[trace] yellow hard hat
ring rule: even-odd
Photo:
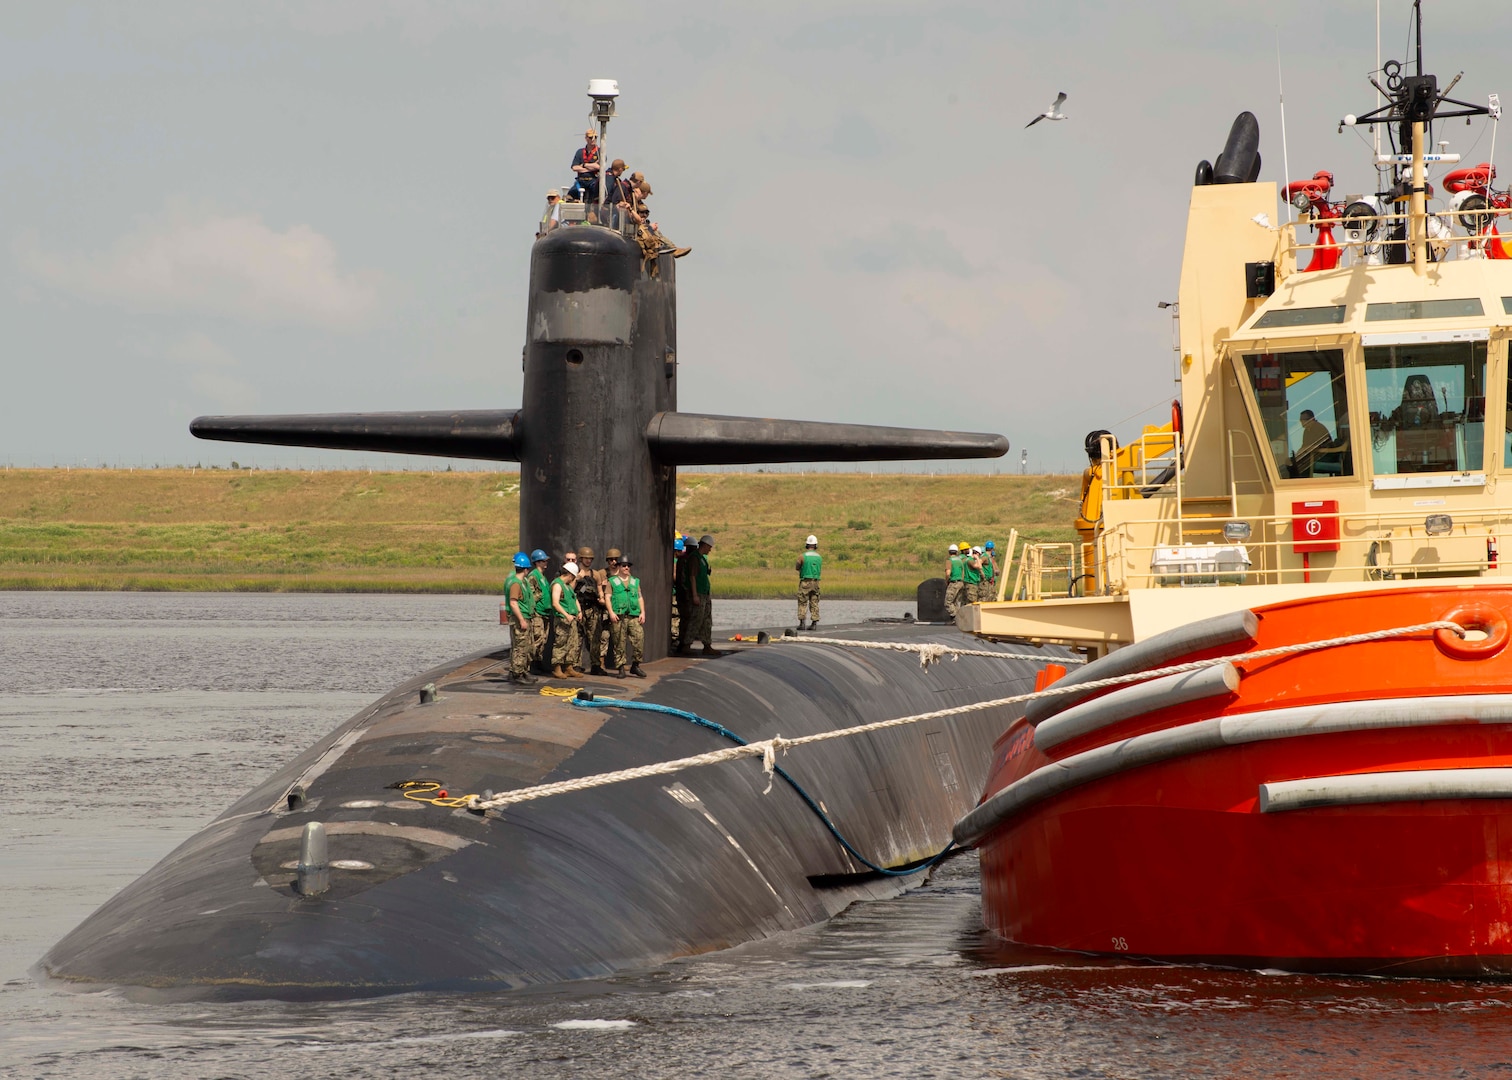
[[[960,541],[957,547],[962,551],[969,551],[971,545],[969,541]]]

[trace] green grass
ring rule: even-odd
[[[0,470],[0,588],[367,592],[495,592],[506,573],[519,531],[517,473],[234,472],[225,470],[50,470]],[[716,589],[724,597],[787,597],[794,587],[793,563],[810,531],[820,536],[827,598],[909,599],[919,580],[942,573],[945,546],[958,540],[1005,542],[1010,526],[1041,540],[1071,540],[1077,479],[1058,477],[718,473],[685,475],[679,479],[679,524],[686,532],[715,534]]]

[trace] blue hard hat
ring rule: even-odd
[[[536,549],[530,553],[529,559],[532,563],[537,562],[548,561],[549,557],[545,551],[541,549]]]
[[[985,549],[990,551],[996,549],[993,540],[988,540],[985,544]]]
[[[674,551],[679,552],[684,552],[686,548],[685,540],[680,536],[674,540],[673,547]]]
[[[528,569],[531,565],[531,561],[529,557],[525,552],[521,551],[516,553],[513,557],[513,566],[520,569]]]

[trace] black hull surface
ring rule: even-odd
[[[351,997],[409,991],[513,988],[602,976],[727,947],[822,921],[857,899],[890,895],[921,882],[923,873],[883,878],[849,857],[795,792],[779,781],[769,791],[758,760],[744,760],[539,800],[483,815],[406,799],[393,785],[406,780],[436,779],[454,794],[496,792],[696,754],[729,746],[720,735],[665,713],[581,708],[505,682],[498,653],[481,653],[413,679],[359,714],[236,804],[93,914],[42,958],[40,972],[75,985],[144,987],[191,999]],[[922,671],[913,653],[788,643],[751,647],[719,660],[658,660],[648,680],[581,680],[598,694],[670,705],[721,723],[750,742],[777,734],[793,737],[1030,691],[1037,662],[966,657]],[[993,709],[795,749],[779,762],[824,808],[856,849],[881,866],[907,868],[940,851],[984,784],[993,741],[1008,725],[1011,709]],[[329,892],[306,898],[293,890],[300,831],[309,820],[325,824],[334,866]],[[954,628],[898,625],[837,632],[857,639],[965,644]],[[420,704],[424,684],[436,683],[437,700]],[[290,810],[289,792],[304,790],[304,804]]]

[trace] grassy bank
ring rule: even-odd
[[[40,470],[0,470],[0,589],[86,589],[367,592],[495,592],[506,573],[519,528],[517,473],[260,472],[216,470]],[[1071,539],[1076,477],[1034,476],[717,473],[680,477],[678,521],[685,531],[716,534],[717,593],[729,597],[787,597],[794,587],[792,564],[808,532],[818,533],[825,558],[825,595],[833,598],[888,599],[911,597],[919,579],[940,573],[944,549],[953,540],[1006,540],[1010,526],[1041,539]],[[584,538],[606,548],[614,538]]]

